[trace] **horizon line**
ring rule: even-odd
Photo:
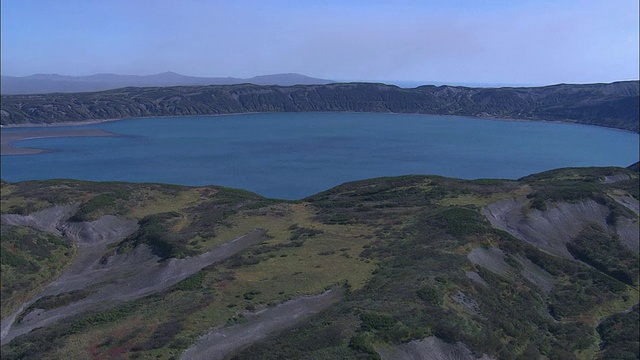
[[[144,77],[168,74],[174,74],[180,76],[207,79],[229,79],[248,80],[258,77],[282,75],[297,75],[320,80],[329,81],[335,83],[381,83],[389,85],[394,85],[403,87],[399,84],[420,86],[427,85],[444,86],[448,85],[453,86],[483,87],[540,87],[558,85],[575,85],[598,84],[608,84],[620,82],[640,81],[640,79],[623,79],[608,81],[574,82],[567,82],[563,81],[547,83],[528,83],[494,82],[462,81],[426,80],[386,79],[335,79],[312,76],[300,73],[292,72],[285,72],[256,75],[249,77],[221,76],[209,76],[187,75],[178,72],[167,70],[168,71],[148,74],[127,74],[107,72],[103,72],[84,75],[70,75],[58,73],[36,73],[28,75],[11,75],[1,74],[1,77],[26,78],[41,75],[59,76],[73,78],[89,77],[99,75],[129,76],[138,77]]]

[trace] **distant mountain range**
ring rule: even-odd
[[[101,74],[85,76],[68,76],[56,74],[39,74],[23,77],[1,76],[1,95],[22,94],[64,93],[89,92],[107,90],[126,87],[155,87],[201,85],[225,85],[249,83],[259,85],[280,85],[285,86],[292,85],[327,84],[335,81],[324,79],[314,78],[299,74],[290,73],[256,76],[248,79],[229,77],[200,77],[186,76],[171,71],[157,74],[140,76],[136,75]]]

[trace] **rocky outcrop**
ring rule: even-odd
[[[511,271],[510,267],[506,262],[504,258],[504,253],[498,248],[493,247],[488,249],[480,248],[475,248],[468,254],[467,258],[473,263],[499,275],[504,276],[510,276]]]
[[[565,246],[573,238],[588,224],[595,223],[607,229],[606,218],[609,212],[607,207],[599,204],[592,200],[573,204],[567,203],[558,203],[544,211],[529,209],[524,199],[505,199],[489,205],[483,208],[482,212],[494,227],[508,232],[514,236],[550,253],[568,258],[573,258]]]
[[[493,359],[485,354],[481,357],[477,358],[466,345],[461,342],[452,343],[448,343],[434,336],[421,340],[415,340],[408,343],[392,347],[379,347],[376,349],[378,353],[383,360],[474,360],[478,359],[483,360]]]
[[[562,202],[555,203],[543,211],[529,208],[525,199],[504,199],[484,207],[482,213],[494,227],[508,232],[512,235],[550,253],[567,258],[573,258],[565,245],[578,235],[586,226],[594,224],[604,229],[608,229],[618,235],[620,243],[629,249],[637,252],[639,247],[638,232],[638,220],[620,217],[614,227],[610,226],[606,220],[609,213],[608,207],[591,200],[574,203]]]
[[[500,276],[513,278],[518,272],[527,280],[546,293],[550,292],[555,286],[557,282],[548,272],[531,262],[530,260],[520,256],[516,257],[515,261],[519,263],[520,268],[518,269],[508,264],[505,259],[505,253],[496,247],[492,247],[488,249],[482,248],[475,248],[468,254],[467,258],[473,263]],[[467,272],[466,275],[472,280],[484,286],[488,286],[485,280],[476,272]]]
[[[123,238],[130,234],[137,229],[137,221],[134,219],[128,219],[111,215],[106,215],[95,221],[89,222],[67,222],[59,225],[59,230],[63,236],[72,240],[79,245],[90,245],[100,243],[110,243]]]
[[[628,195],[609,194],[609,196],[615,200],[615,201],[636,213],[636,215],[640,215],[640,204],[638,200]]]
[[[516,260],[522,267],[521,271],[520,271],[523,277],[543,291],[544,293],[548,293],[552,291],[557,284],[557,280],[553,276],[543,269],[532,262],[528,259],[523,257],[517,257]]]
[[[3,214],[1,218],[3,223],[16,226],[25,226],[57,235],[62,236],[60,229],[63,223],[71,217],[77,211],[77,206],[69,204],[67,205],[59,205],[33,213],[26,216],[15,214]]]

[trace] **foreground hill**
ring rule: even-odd
[[[574,168],[545,172],[517,180],[461,180],[432,176],[411,176],[383,178],[348,183],[300,201],[280,201],[237,190],[214,187],[189,187],[155,184],[103,183],[63,180],[2,183],[2,359],[111,358],[232,358],[397,359],[425,353],[464,359],[487,358],[511,359],[638,358],[638,172],[620,168]]]
[[[623,129],[638,132],[639,94],[639,81],[628,81],[608,84],[560,85],[526,88],[475,88],[452,86],[424,86],[413,89],[405,89],[390,85],[366,83],[343,83],[322,85],[262,86],[249,84],[177,87],[128,88],[91,93],[24,95],[2,95],[1,125],[53,124],[67,122],[144,117],[206,115],[257,112],[344,111],[453,115],[534,120],[567,121]]]

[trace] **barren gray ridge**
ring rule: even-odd
[[[552,208],[542,211],[535,209],[523,209],[526,205],[524,199],[504,199],[482,208],[482,212],[494,227],[508,232],[516,237],[553,254],[568,258],[572,258],[566,247],[566,243],[570,241],[588,224],[596,224],[606,229],[610,228],[605,220],[609,211],[607,207],[592,200],[575,203],[562,202],[553,204]],[[620,236],[620,242],[631,250],[638,251],[639,246],[637,221],[624,218],[612,230]]]

